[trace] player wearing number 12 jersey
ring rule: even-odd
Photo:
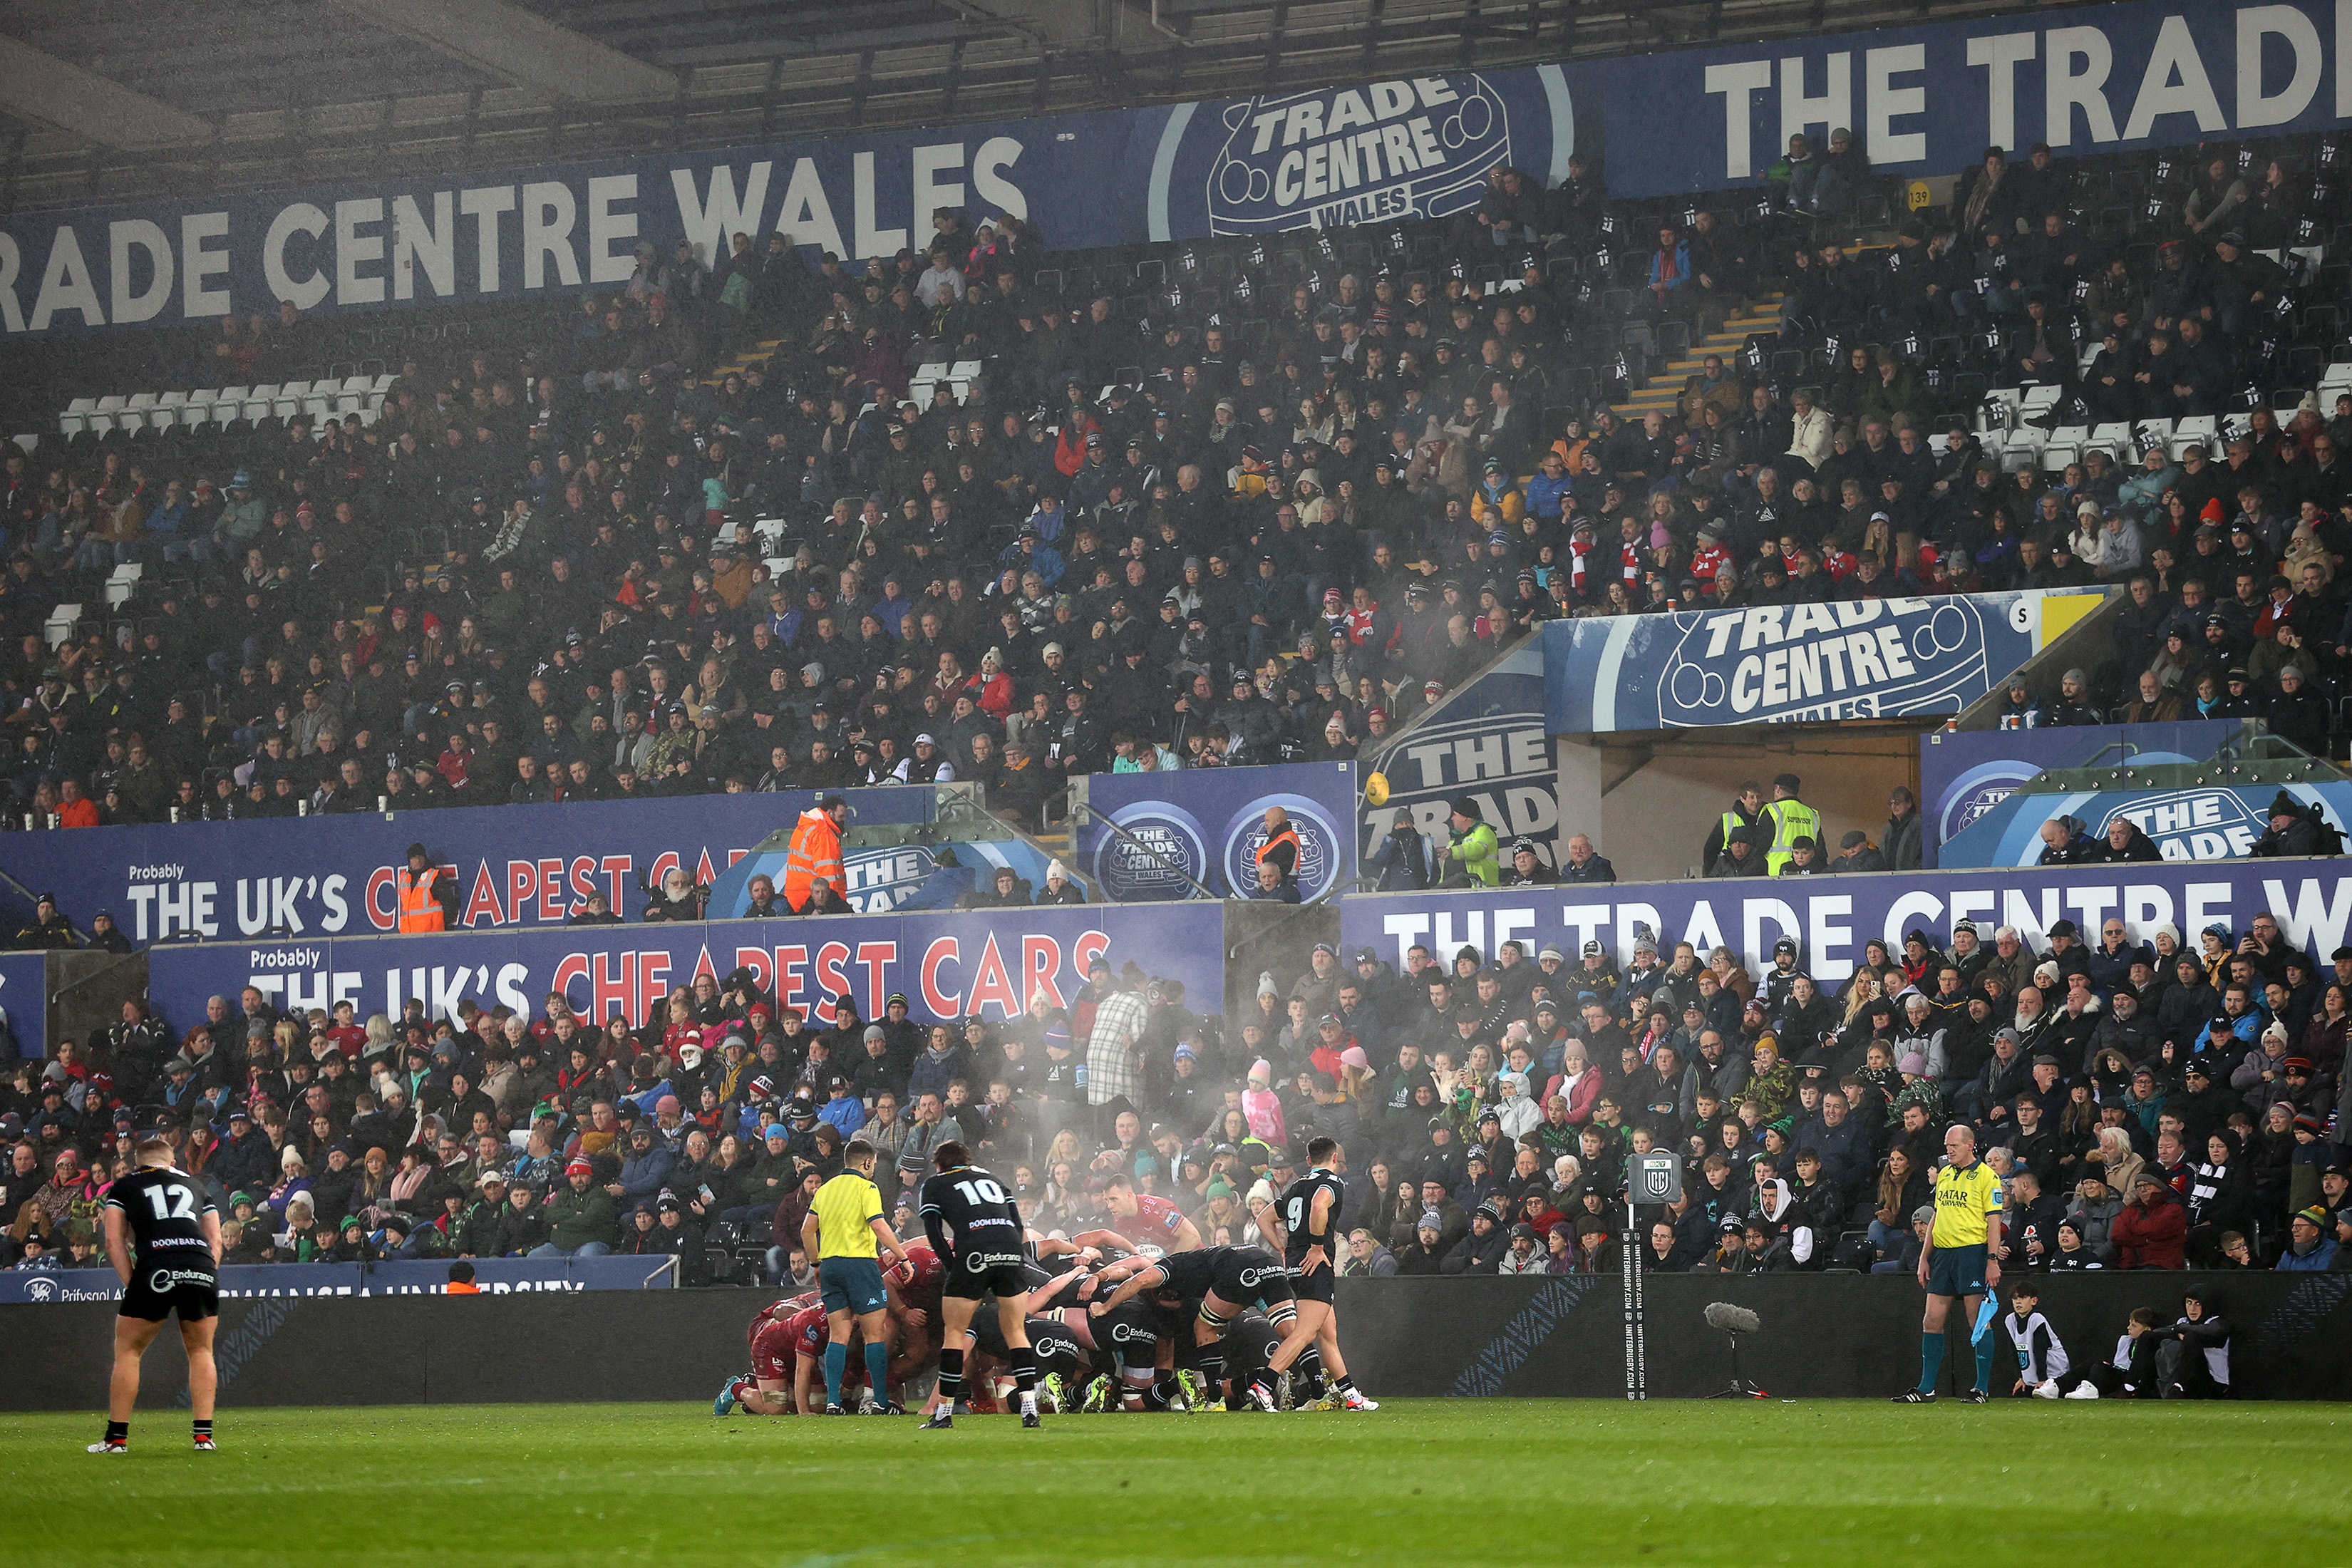
[[[929,1239],[944,1269],[940,1308],[944,1337],[940,1354],[937,1408],[923,1430],[951,1427],[956,1403],[963,1394],[965,1356],[974,1339],[969,1329],[981,1299],[994,1296],[1006,1362],[1013,1371],[1024,1427],[1040,1427],[1036,1399],[1037,1363],[1024,1323],[1029,1281],[1024,1228],[1016,1205],[990,1173],[971,1164],[969,1152],[960,1141],[941,1143],[934,1152],[935,1172],[921,1186],[918,1208]]]
[[[125,1454],[129,1424],[140,1387],[142,1358],[167,1317],[176,1312],[189,1364],[188,1384],[195,1449],[214,1452],[213,1420],[217,1383],[213,1347],[218,1310],[217,1271],[222,1246],[218,1211],[194,1178],[172,1166],[173,1146],[164,1131],[152,1130],[140,1134],[134,1146],[137,1169],[107,1188],[102,1211],[107,1255],[125,1287],[116,1322],[109,1417],[103,1440],[87,1447],[91,1454]]]

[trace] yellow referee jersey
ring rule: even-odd
[[[822,1184],[811,1205],[819,1221],[820,1258],[878,1258],[878,1243],[870,1222],[884,1215],[877,1185],[868,1178],[854,1171],[845,1171]]]
[[[1935,1218],[1931,1237],[1933,1246],[1938,1248],[1985,1245],[1989,1240],[1988,1217],[2000,1214],[2003,1205],[2001,1182],[1986,1163],[1979,1159],[1964,1169],[1947,1163],[1937,1172],[1934,1190]]]

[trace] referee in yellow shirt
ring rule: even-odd
[[[1937,1172],[1934,1190],[1934,1222],[1918,1265],[1918,1276],[1927,1293],[1922,1328],[1922,1370],[1917,1386],[1894,1397],[1895,1404],[1933,1403],[1946,1348],[1945,1324],[1954,1298],[1964,1302],[1964,1320],[1972,1329],[1983,1297],[1999,1283],[1998,1250],[2000,1244],[2003,1200],[2000,1180],[1977,1157],[1975,1133],[1967,1124],[1954,1124],[1944,1136],[1948,1161]],[[1975,1338],[1975,1385],[1961,1396],[1966,1403],[1987,1403],[1996,1340],[1990,1332]]]
[[[853,1321],[863,1337],[868,1387],[865,1414],[886,1414],[889,1352],[884,1282],[877,1255],[887,1256],[895,1265],[905,1258],[885,1216],[878,1189],[870,1177],[878,1155],[875,1145],[856,1137],[845,1149],[845,1171],[822,1184],[802,1226],[802,1243],[807,1256],[817,1258],[821,1300],[827,1313],[828,1339],[824,1360],[828,1399],[825,1415],[843,1415],[842,1392]]]

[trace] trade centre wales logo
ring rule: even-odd
[[[1228,133],[1210,170],[1207,195],[1211,234],[1227,236],[1449,215],[1477,205],[1486,173],[1511,161],[1509,112],[1498,92],[1474,73],[1379,83],[1331,91],[1255,98],[1226,107],[1222,117]]]
[[[1558,184],[1577,136],[1565,75],[1557,66],[1491,76],[1460,71],[1363,83],[1317,91],[1262,95],[1236,101],[1177,105],[1168,115],[1153,159],[1148,216],[1154,238],[1181,235],[1245,236],[1456,215],[1479,205],[1488,175],[1506,165],[1519,167],[1538,189]]]

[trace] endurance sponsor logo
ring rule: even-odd
[[[217,1278],[208,1270],[190,1270],[158,1268],[151,1271],[146,1280],[147,1288],[155,1294],[163,1294],[182,1285],[214,1287]]]

